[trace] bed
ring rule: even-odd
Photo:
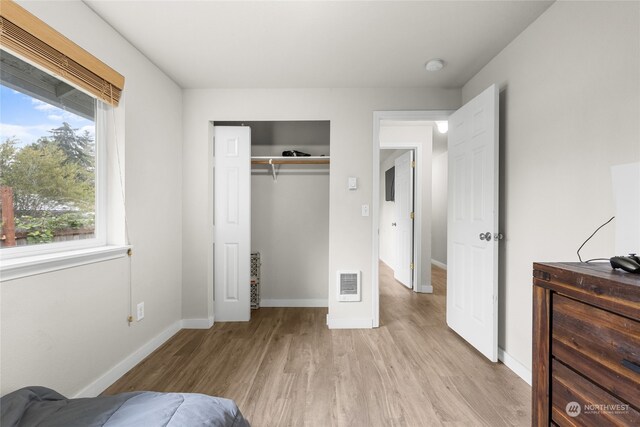
[[[204,426],[227,427],[250,427],[233,400],[192,393],[133,392],[90,398],[68,399],[55,391],[44,387],[27,387],[6,395],[0,399],[0,426],[5,427],[39,426],[44,427],[54,426],[77,427],[156,426],[177,427],[181,426],[196,427]]]

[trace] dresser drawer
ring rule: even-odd
[[[637,427],[640,423],[640,412],[618,399],[565,366],[557,360],[552,360],[551,399],[551,411],[552,421],[559,426],[592,426],[596,427],[607,426],[632,426]]]
[[[602,387],[635,407],[640,409],[640,323],[635,321],[554,293],[552,299],[552,336],[551,351],[553,356]]]

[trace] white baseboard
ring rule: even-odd
[[[503,349],[499,347],[498,350],[498,358],[500,361],[528,384],[531,386],[532,384],[532,371],[522,364],[517,360],[510,355]]]
[[[213,316],[206,319],[183,319],[181,322],[181,329],[208,329],[212,327],[214,323],[214,318]]]
[[[169,327],[136,350],[86,387],[74,395],[73,398],[84,397],[94,397],[98,395],[120,378],[126,373],[163,344],[179,331],[182,329],[182,321],[177,321]]]
[[[373,329],[373,319],[369,318],[332,318],[327,314],[327,324],[330,329]]]
[[[260,307],[328,307],[328,299],[260,299]]]
[[[431,285],[423,285],[419,288],[418,292],[421,293],[433,293],[433,286]]]
[[[431,259],[431,264],[432,264],[442,269],[447,270],[447,265],[441,262],[434,259]]]

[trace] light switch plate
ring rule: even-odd
[[[367,204],[363,204],[361,210],[362,208],[362,216],[364,217],[368,217],[369,215],[369,205]]]
[[[351,190],[356,190],[357,188],[357,177],[349,177],[348,180],[348,189]]]
[[[144,302],[141,302],[137,304],[136,320],[139,321],[143,319],[144,317]]]

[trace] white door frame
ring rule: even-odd
[[[423,111],[373,111],[373,153],[372,157],[373,183],[373,191],[371,215],[372,221],[372,311],[373,327],[379,327],[379,270],[378,266],[379,254],[379,241],[380,165],[380,149],[415,149],[416,158],[416,164],[414,192],[415,196],[414,241],[414,262],[415,266],[414,291],[419,292],[425,292],[422,288],[421,242],[422,228],[422,162],[418,161],[422,156],[423,145],[416,143],[409,143],[395,144],[387,143],[381,146],[380,139],[380,124],[382,120],[405,121],[427,121],[446,120],[455,110],[427,110]]]

